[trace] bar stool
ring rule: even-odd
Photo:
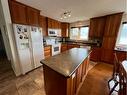
[[[119,66],[120,64],[117,57],[116,53],[114,53],[114,64],[112,77],[108,82],[108,86],[110,91],[109,94],[109,95],[113,95],[112,94],[114,91],[118,93],[119,87]],[[117,91],[116,89],[117,87]]]
[[[123,61],[120,65],[120,73],[119,71],[120,77],[120,86],[119,95],[127,95],[127,64],[126,66],[127,62],[127,61]]]

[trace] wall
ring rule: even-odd
[[[126,21],[127,23],[127,13],[123,15],[122,21],[125,22]]]
[[[79,21],[72,23],[70,23],[70,27],[77,27],[86,26],[90,25],[90,20],[85,20],[87,21]]]
[[[14,71],[17,76],[21,74],[21,72],[19,62],[17,58],[18,55],[17,52],[15,41],[13,32],[12,28],[12,24],[10,14],[8,3],[8,0],[0,0],[0,18],[1,16],[0,22],[0,26],[2,33],[3,37],[6,50],[9,60],[10,59],[12,67]]]

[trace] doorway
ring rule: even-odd
[[[7,76],[10,77],[12,77],[14,74],[13,70],[11,66],[11,62],[8,60],[5,47],[4,42],[4,41],[1,29],[0,30],[0,82],[2,80],[3,82],[4,78],[5,80]]]
[[[0,28],[0,60],[5,59],[7,59],[7,57],[4,44],[2,33]]]

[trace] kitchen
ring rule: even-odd
[[[104,13],[106,10],[107,6],[105,6],[100,14],[92,15],[91,12],[88,12],[89,16],[86,13],[86,20],[84,16],[78,16],[77,14],[82,12],[76,9],[77,13],[74,15],[78,17],[73,18],[74,13],[73,12],[75,8],[75,2],[72,7],[65,10],[60,10],[63,12],[57,12],[57,7],[53,6],[54,8],[54,12],[52,9],[48,9],[45,4],[50,4],[46,0],[42,7],[41,2],[43,2],[38,0],[38,2],[34,1],[16,0],[6,0],[1,2],[1,14],[3,14],[3,25],[1,25],[4,32],[6,29],[5,38],[8,36],[10,47],[11,54],[10,60],[12,64],[12,68],[14,72],[18,79],[12,81],[16,81],[16,88],[20,89],[20,91],[15,92],[22,95],[28,95],[26,94],[22,94],[23,92],[21,89],[25,90],[25,88],[20,86],[21,84],[25,85],[24,80],[28,80],[32,78],[39,86],[45,85],[46,81],[42,82],[45,78],[45,72],[44,75],[40,74],[40,70],[43,74],[42,63],[45,69],[45,62],[50,63],[53,58],[57,59],[59,61],[61,60],[58,65],[60,65],[63,61],[67,61],[74,62],[71,58],[72,57],[68,55],[74,55],[70,52],[79,52],[77,54],[77,62],[82,63],[81,61],[82,60],[86,64],[78,68],[82,68],[85,67],[85,71],[81,70],[80,69],[76,70],[77,66],[72,69],[71,74],[75,70],[81,74],[81,72],[85,72],[83,77],[82,75],[79,83],[76,84],[78,85],[75,90],[71,92],[67,95],[72,95],[77,94],[82,92],[84,94],[88,93],[76,90],[84,87],[79,84],[84,84],[84,81],[87,80],[87,74],[89,77],[89,73],[95,68],[100,65],[102,65],[98,69],[106,68],[110,68],[109,72],[105,72],[105,77],[109,76],[108,77],[105,82],[106,86],[104,89],[106,89],[105,93],[108,93],[109,89],[108,89],[108,81],[111,77],[112,69],[114,62],[114,50],[117,55],[118,59],[120,62],[127,59],[126,51],[127,51],[126,39],[126,32],[119,32],[124,30],[121,29],[126,29],[123,31],[126,31],[127,14],[126,13],[126,2],[119,1],[115,3],[112,9]],[[89,93],[89,95],[100,95],[99,93],[104,93],[100,91],[96,92],[99,94],[94,94],[92,92],[97,91],[94,89],[92,89],[91,92],[92,94]],[[33,88],[32,87],[33,91],[24,91],[24,93],[32,93],[37,87]],[[80,56],[83,55],[80,51],[87,52],[89,53],[84,54],[84,59]],[[100,4],[108,3],[110,7],[112,3],[102,1]],[[36,79],[36,75],[37,77],[42,76],[44,79]],[[124,35],[124,40],[120,39],[121,35]],[[65,6],[61,2],[59,7]],[[6,92],[4,88],[3,92],[9,93],[10,90]],[[96,13],[97,10],[92,9],[94,13]],[[17,80],[22,81],[20,85]],[[49,14],[44,13],[49,10]],[[34,83],[31,83],[32,86],[35,86]],[[65,58],[61,59],[60,56],[62,57],[64,56]],[[73,77],[78,75],[72,74]],[[92,3],[87,1],[86,1],[86,3]],[[23,78],[19,79],[21,75]],[[72,3],[69,0],[68,3]],[[93,5],[96,2],[92,2]],[[84,10],[86,11],[88,6]],[[81,49],[87,49],[84,51]],[[10,50],[6,50],[7,53]],[[88,58],[88,64],[86,61]],[[44,59],[46,61],[40,61]],[[58,72],[64,72],[59,70]],[[31,78],[25,78],[29,76]],[[47,89],[45,93],[48,93]],[[71,67],[69,64],[68,68]],[[33,71],[35,74],[32,75]],[[44,94],[38,94],[41,95],[46,95]],[[122,4],[118,7],[116,6]],[[77,51],[75,49],[73,48],[77,48]],[[89,70],[90,66],[92,68]],[[98,3],[97,5],[94,7],[97,7]],[[120,46],[121,44],[122,42],[122,46]],[[66,59],[66,55],[68,58]],[[72,58],[72,59],[76,59],[76,58]],[[27,85],[29,85],[29,81],[28,83]],[[51,68],[53,67],[48,66]],[[55,95],[54,93],[51,94]],[[6,47],[6,42],[5,45]],[[74,63],[72,66],[73,67]],[[58,95],[57,91],[56,92]],[[43,92],[38,92],[41,93]],[[56,13],[55,12],[56,9]]]

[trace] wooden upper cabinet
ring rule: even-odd
[[[58,21],[50,18],[47,19],[48,24],[48,28],[53,29],[61,29],[61,22]]]
[[[95,18],[91,18],[90,20],[90,24],[89,37],[92,38],[102,38],[103,36],[105,25],[106,17],[99,17]]]
[[[52,21],[49,17],[47,23],[48,21],[48,28],[52,28]]]
[[[40,11],[31,7],[27,7],[27,16],[28,24],[30,25],[39,26],[39,21]]]
[[[69,27],[69,23],[61,23],[61,27],[62,37],[68,37]]]
[[[10,10],[11,14],[12,22],[18,24],[27,24],[27,20],[26,11],[26,6],[22,4],[15,1],[9,1],[10,6]]]
[[[113,53],[117,37],[117,36],[121,22],[122,16],[123,13],[116,13],[118,14],[109,15],[107,16],[106,23],[105,27],[103,40],[102,45],[101,60],[102,61],[110,63],[113,63],[114,56]]]
[[[18,24],[27,24],[35,26],[39,26],[39,19],[40,11],[36,9],[33,8],[21,3],[17,2],[18,1],[9,0],[10,7],[11,17],[12,18],[12,22]]]
[[[39,24],[42,29],[43,33],[43,36],[48,36],[47,29],[47,18],[41,15],[40,14],[39,20]]]
[[[106,24],[105,27],[104,36],[112,36],[115,37],[113,36],[117,37],[117,36],[121,22],[122,17],[123,13],[117,13],[119,14],[115,14],[107,16]]]

